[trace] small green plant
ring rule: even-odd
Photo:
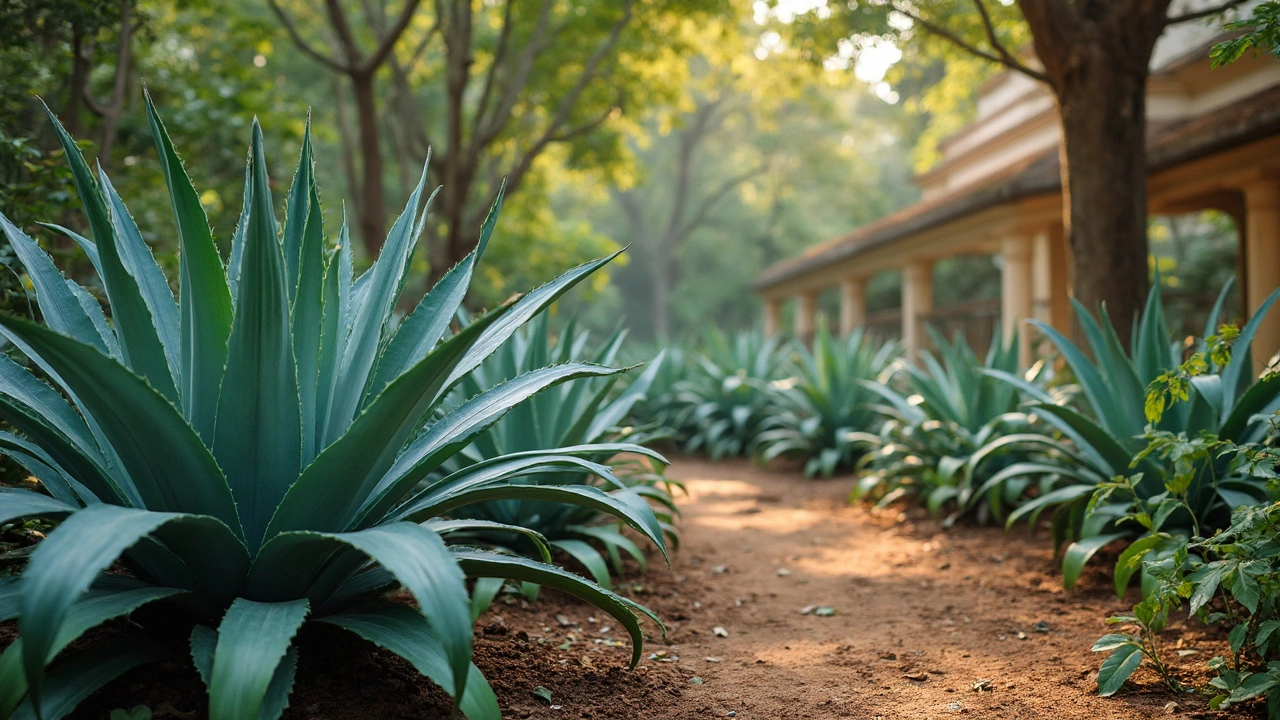
[[[19,433],[0,432],[0,450],[30,471],[44,490],[0,489],[0,526],[34,516],[61,521],[36,547],[19,578],[0,578],[0,622],[16,618],[19,636],[0,656],[0,717],[60,719],[91,693],[131,668],[166,657],[180,638],[122,635],[67,651],[86,630],[152,603],[164,603],[191,619],[190,658],[208,689],[211,720],[279,717],[287,704],[297,664],[293,638],[306,621],[334,624],[402,656],[456,699],[459,710],[472,720],[501,717],[495,696],[471,659],[473,625],[465,577],[517,579],[562,589],[610,612],[630,634],[638,662],[643,636],[635,613],[648,611],[576,575],[528,559],[446,544],[451,528],[439,517],[476,502],[528,497],[515,478],[583,466],[580,450],[557,448],[493,458],[423,484],[430,474],[524,399],[564,381],[621,372],[580,362],[534,369],[436,415],[446,394],[525,323],[611,258],[586,263],[443,339],[496,223],[499,198],[481,230],[478,247],[440,280],[401,323],[393,320],[426,211],[423,176],[369,271],[355,279],[345,222],[333,249],[325,234],[307,134],[281,228],[277,225],[260,128],[253,124],[243,211],[225,268],[195,190],[149,100],[147,108],[174,210],[181,249],[177,298],[105,173],[94,175],[65,129],[53,118],[94,237],[77,239],[96,267],[110,306],[111,321],[84,288],[66,278],[33,240],[0,215],[0,226],[32,280],[43,324],[0,314],[0,330],[53,385],[6,357],[0,358],[0,413]],[[615,507],[615,500],[593,488],[562,487],[542,499]],[[616,501],[632,527],[661,548],[665,542],[656,520]],[[416,608],[383,597],[402,588],[416,601]],[[149,632],[172,633],[170,623]]]
[[[812,351],[800,344],[793,351],[794,377],[773,383],[773,403],[770,416],[758,437],[758,457],[763,463],[782,455],[805,459],[804,471],[807,476],[831,477],[837,470],[849,470],[862,450],[853,434],[874,429],[880,421],[874,404],[881,398],[867,386],[869,381],[883,382],[900,350],[897,343],[877,343],[860,328],[843,339],[835,339],[825,327],[820,327],[814,338]]]

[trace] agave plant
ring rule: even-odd
[[[16,618],[19,636],[0,656],[0,717],[62,717],[91,692],[133,666],[160,658],[173,643],[124,636],[61,656],[88,629],[150,603],[168,603],[191,615],[190,657],[208,687],[211,719],[277,718],[287,703],[296,665],[292,639],[305,621],[341,626],[403,657],[457,699],[460,710],[470,718],[499,718],[495,696],[470,660],[472,631],[465,577],[509,577],[554,586],[605,608],[630,632],[638,659],[642,637],[632,603],[571,573],[523,558],[447,546],[442,536],[466,527],[437,517],[481,500],[532,497],[528,488],[509,479],[553,470],[598,467],[572,447],[496,458],[418,485],[523,398],[570,378],[610,376],[617,370],[578,363],[536,369],[478,395],[425,425],[446,394],[525,322],[609,259],[584,264],[441,341],[496,222],[496,202],[474,251],[443,277],[400,324],[391,321],[425,217],[423,177],[370,270],[353,279],[351,245],[344,222],[337,249],[327,248],[308,137],[303,144],[282,230],[278,234],[260,128],[254,122],[242,213],[225,271],[194,188],[148,98],[148,111],[176,217],[180,252],[178,300],[105,173],[94,177],[76,145],[54,118],[94,239],[76,236],[96,268],[111,309],[111,322],[84,288],[66,279],[33,240],[2,216],[0,225],[30,276],[44,325],[0,315],[0,330],[53,385],[8,358],[0,359],[0,415],[21,433],[0,433],[2,451],[27,467],[46,492],[11,489],[0,492],[0,524],[32,516],[62,520],[36,548],[20,578],[0,583],[0,620]],[[661,548],[662,528],[628,501],[591,488],[558,488],[558,499],[609,506]],[[416,609],[382,599],[401,587],[416,600]]]
[[[854,433],[871,431],[881,420],[873,405],[881,398],[870,389],[868,382],[883,382],[900,350],[897,343],[879,344],[862,329],[856,330],[843,340],[834,339],[824,326],[815,334],[812,351],[800,345],[795,350],[795,378],[774,383],[774,407],[757,440],[759,458],[765,462],[780,456],[797,456],[805,459],[804,471],[807,476],[831,477],[836,471],[851,468],[860,451]]]
[[[621,572],[623,552],[644,566],[645,556],[640,547],[620,531],[627,518],[619,504],[625,500],[631,514],[657,523],[668,537],[676,538],[671,520],[676,508],[670,492],[677,482],[661,476],[667,460],[647,446],[662,435],[653,429],[623,424],[633,406],[644,397],[664,361],[661,353],[622,392],[615,392],[620,375],[587,377],[565,383],[526,400],[439,467],[431,478],[442,478],[501,457],[568,449],[574,456],[595,464],[543,472],[520,479],[534,495],[522,498],[502,498],[458,508],[452,515],[486,522],[472,526],[464,536],[485,543],[504,545],[529,555],[543,552],[541,539],[531,542],[528,535],[502,531],[512,525],[531,530],[583,565],[602,586],[611,587],[606,555],[616,572]],[[543,366],[576,364],[602,368],[614,364],[625,337],[624,331],[616,332],[597,348],[589,348],[590,335],[571,320],[560,333],[553,333],[546,312],[460,382],[452,400],[457,404]],[[597,502],[569,505],[560,500],[566,486],[572,491],[591,485],[613,492],[614,505]],[[481,583],[481,593],[496,592],[501,581]],[[645,500],[654,501],[658,511],[655,516]],[[604,547],[603,555],[591,543]]]
[[[1077,302],[1076,315],[1094,359],[1063,335],[1044,323],[1033,323],[1060,351],[1078,383],[1086,409],[1078,410],[1011,374],[990,369],[989,374],[1019,388],[1036,401],[1027,408],[1045,420],[1055,433],[1013,434],[993,441],[971,458],[969,468],[976,468],[1012,448],[1043,450],[1039,462],[1011,467],[996,475],[1007,481],[1028,474],[1057,473],[1061,486],[1019,507],[1009,515],[1007,525],[1027,518],[1033,525],[1044,510],[1053,509],[1054,544],[1070,543],[1063,556],[1064,584],[1073,586],[1087,561],[1102,547],[1119,540],[1141,536],[1121,558],[1116,569],[1117,585],[1121,590],[1139,567],[1142,553],[1171,545],[1170,537],[1225,528],[1235,507],[1267,500],[1265,484],[1229,471],[1229,456],[1198,458],[1189,472],[1176,459],[1146,452],[1148,434],[1158,434],[1191,442],[1204,434],[1240,445],[1262,441],[1267,427],[1258,417],[1280,409],[1280,375],[1252,377],[1250,347],[1257,328],[1280,291],[1269,297],[1240,331],[1231,360],[1189,381],[1186,402],[1176,403],[1151,424],[1146,415],[1147,387],[1181,365],[1184,345],[1174,342],[1165,318],[1158,282],[1152,289],[1126,353],[1104,309],[1097,320]],[[1220,294],[1204,332],[1212,336],[1231,284]],[[1132,502],[1096,491],[1121,485],[1130,489]],[[1191,480],[1186,487],[1176,487],[1178,476]]]
[[[1018,502],[1029,489],[1041,495],[1051,490],[1058,477],[1055,473],[1038,473],[1029,464],[1033,450],[1006,452],[981,465],[976,474],[970,472],[969,459],[989,442],[1009,434],[1034,432],[1045,423],[1019,408],[1026,398],[1021,388],[986,374],[984,369],[1014,374],[1019,371],[1016,334],[1006,343],[996,335],[982,361],[961,335],[951,343],[930,328],[935,352],[922,354],[923,368],[899,362],[894,378],[888,383],[862,381],[869,390],[883,398],[877,409],[886,419],[878,433],[854,433],[849,438],[871,449],[858,463],[865,472],[854,490],[857,497],[875,496],[884,504],[910,493],[920,497],[935,515],[948,505],[955,505],[948,522],[976,510],[980,522],[991,516],[1002,519],[1005,507]],[[1041,362],[1026,373],[1036,379],[1045,366]]]
[[[674,399],[677,417],[683,417],[690,426],[682,448],[687,452],[705,451],[712,460],[748,455],[754,452],[757,439],[769,418],[772,398],[769,384],[781,377],[784,355],[777,339],[764,337],[758,330],[730,335],[714,329],[707,335],[703,352],[698,355],[686,378],[677,384]]]

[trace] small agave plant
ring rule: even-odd
[[[676,509],[670,490],[680,484],[661,475],[668,461],[646,446],[663,436],[652,428],[626,424],[632,408],[646,395],[665,358],[661,353],[620,392],[615,389],[620,376],[582,378],[550,389],[516,408],[435,471],[443,476],[509,454],[569,447],[582,458],[596,463],[595,467],[568,468],[518,480],[530,496],[521,500],[497,499],[459,509],[458,516],[497,523],[499,529],[516,523],[533,530],[583,566],[604,588],[612,587],[606,557],[616,573],[621,573],[623,552],[643,567],[647,561],[640,547],[620,531],[618,514],[612,506],[587,502],[571,506],[556,499],[564,487],[593,485],[604,489],[625,488],[654,503],[662,530],[674,544],[679,539],[671,522]],[[537,367],[586,361],[603,367],[615,364],[626,333],[617,330],[598,347],[589,347],[590,336],[571,319],[560,333],[552,333],[548,314],[544,312],[460,383],[451,399],[459,402]],[[479,523],[470,534],[477,542],[502,545],[528,554],[539,549],[525,538],[489,531]],[[478,582],[475,607],[482,607],[485,591],[495,594],[501,581]]]
[[[296,666],[295,635],[308,620],[335,624],[401,656],[454,697],[468,718],[500,718],[495,696],[471,659],[473,629],[465,578],[509,578],[554,587],[596,604],[628,628],[638,661],[643,637],[636,612],[652,613],[578,576],[525,558],[447,545],[447,535],[468,530],[468,521],[441,521],[439,516],[476,501],[526,497],[513,478],[569,468],[589,471],[595,466],[570,447],[494,457],[422,483],[516,404],[557,383],[620,371],[579,362],[533,369],[438,414],[435,410],[452,388],[527,321],[611,258],[586,263],[445,337],[495,223],[500,197],[483,227],[477,249],[446,274],[401,323],[392,320],[426,211],[422,178],[371,269],[353,280],[351,246],[344,222],[336,250],[327,246],[307,134],[280,233],[272,204],[260,127],[254,122],[242,214],[225,270],[198,198],[148,97],[148,111],[176,219],[181,254],[178,300],[105,173],[94,176],[71,138],[54,118],[94,239],[76,236],[102,279],[112,320],[80,285],[66,279],[34,241],[1,215],[0,226],[32,280],[44,325],[0,315],[0,330],[53,385],[8,357],[0,357],[0,416],[20,432],[0,434],[0,450],[27,468],[45,491],[0,490],[0,524],[37,516],[61,521],[32,554],[20,578],[0,580],[0,621],[16,618],[20,636],[0,655],[0,717],[60,719],[93,691],[135,666],[166,656],[173,638],[120,636],[62,653],[87,630],[151,603],[166,603],[191,615],[190,657],[208,687],[211,719],[279,718],[288,701]],[[662,549],[664,535],[651,509],[628,491],[580,487],[538,498],[605,507]],[[414,597],[416,609],[383,598],[400,588]]]

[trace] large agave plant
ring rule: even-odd
[[[974,474],[968,464],[972,456],[987,444],[1005,435],[1034,432],[1043,422],[1019,408],[1026,398],[1021,388],[986,373],[994,370],[1012,375],[1018,373],[1017,335],[1005,343],[997,334],[981,361],[962,336],[950,342],[930,328],[935,351],[922,354],[922,367],[901,363],[889,384],[864,381],[865,386],[882,399],[876,409],[886,418],[878,433],[855,433],[850,437],[871,450],[858,461],[865,471],[855,491],[858,496],[874,496],[886,503],[908,494],[919,496],[935,514],[950,504],[954,509],[948,522],[975,510],[980,522],[990,516],[1002,519],[1005,507],[1018,502],[1029,489],[1041,495],[1053,489],[1057,474],[1040,472],[1030,463],[1033,451],[1011,449],[986,462]],[[1029,372],[1037,378],[1044,365],[1040,364]]]
[[[824,326],[814,336],[812,352],[803,346],[796,347],[795,378],[776,384],[775,400],[771,415],[757,439],[760,460],[767,461],[779,456],[793,456],[805,459],[804,471],[807,476],[831,477],[836,471],[850,469],[861,450],[852,433],[870,431],[878,426],[880,419],[874,405],[881,398],[868,388],[868,381],[883,381],[899,351],[897,343],[878,343],[860,328],[843,339],[834,338]]]
[[[581,378],[546,391],[520,404],[437,470],[432,477],[444,477],[500,457],[570,448],[576,457],[592,463],[531,475],[518,481],[529,496],[521,498],[504,497],[459,508],[454,515],[498,524],[499,532],[479,522],[467,534],[479,542],[498,544],[530,555],[543,549],[524,536],[499,531],[503,527],[515,524],[534,531],[585,567],[602,586],[611,586],[606,556],[618,573],[623,552],[643,565],[646,559],[639,546],[622,532],[622,522],[635,526],[635,517],[673,538],[676,532],[671,522],[675,507],[670,491],[673,482],[661,476],[667,460],[646,446],[659,436],[653,429],[624,424],[632,407],[644,397],[663,361],[661,353],[620,392],[616,392],[619,375]],[[462,401],[543,366],[582,363],[604,367],[615,363],[626,332],[617,331],[598,347],[589,347],[590,335],[571,320],[562,331],[553,333],[547,313],[525,328],[460,383],[453,399]],[[565,492],[585,493],[581,504],[565,504],[560,496]],[[590,484],[610,494],[582,490]],[[483,583],[481,589],[496,590],[495,583]],[[645,500],[655,501],[656,515]]]
[[[1008,516],[1008,525],[1025,518],[1033,524],[1044,511],[1053,510],[1054,544],[1069,544],[1063,555],[1064,584],[1072,587],[1090,558],[1102,547],[1119,540],[1140,537],[1116,567],[1116,580],[1121,590],[1140,565],[1140,554],[1170,545],[1172,535],[1189,536],[1197,526],[1204,535],[1229,525],[1232,509],[1268,499],[1263,482],[1231,472],[1229,456],[1214,456],[1196,466],[1194,479],[1181,495],[1186,502],[1173,502],[1168,486],[1178,472],[1175,461],[1145,452],[1147,429],[1191,440],[1204,433],[1240,445],[1264,440],[1268,426],[1258,418],[1280,409],[1280,374],[1271,374],[1257,380],[1252,376],[1250,346],[1257,327],[1280,292],[1273,293],[1240,331],[1230,362],[1191,380],[1188,401],[1175,404],[1149,427],[1145,412],[1148,386],[1164,373],[1180,366],[1184,345],[1175,341],[1166,322],[1159,285],[1155,284],[1125,352],[1104,309],[1097,319],[1077,303],[1076,315],[1093,357],[1047,324],[1033,323],[1060,351],[1080,387],[1083,408],[1077,408],[1012,375],[993,370],[987,373],[1023,390],[1034,402],[1027,407],[1050,425],[1053,433],[1012,434],[992,441],[970,459],[970,468],[980,468],[1012,448],[1038,451],[1039,461],[1010,468],[997,474],[1007,482],[1028,474],[1057,473],[1058,487],[1020,506]],[[1135,521],[1134,502],[1093,497],[1098,487],[1118,479],[1132,483],[1136,502],[1161,507],[1149,516],[1150,529]],[[1204,333],[1212,336],[1230,285],[1221,292]]]
[[[225,271],[195,191],[148,99],[148,113],[172,200],[181,251],[177,299],[105,173],[95,178],[64,128],[55,121],[94,239],[78,238],[97,270],[111,308],[111,321],[84,288],[66,279],[34,241],[2,216],[0,222],[35,287],[44,325],[0,315],[0,330],[53,385],[8,358],[0,359],[0,415],[21,434],[0,433],[0,448],[37,477],[45,493],[11,489],[0,492],[0,523],[38,516],[62,521],[35,550],[20,578],[0,582],[0,621],[16,617],[20,636],[0,656],[0,716],[61,718],[92,691],[132,667],[164,656],[165,643],[124,637],[61,657],[84,631],[150,603],[170,603],[191,615],[190,657],[208,687],[211,719],[277,718],[286,704],[296,667],[292,639],[307,620],[343,627],[403,657],[453,696],[470,718],[499,718],[495,697],[471,660],[471,620],[465,577],[508,577],[553,586],[598,604],[629,629],[638,659],[642,637],[633,604],[575,575],[522,558],[448,546],[442,537],[466,527],[435,518],[476,501],[525,496],[511,478],[553,470],[597,468],[576,449],[549,449],[490,459],[419,484],[522,399],[567,379],[612,375],[617,370],[577,363],[535,369],[478,395],[424,425],[447,393],[522,325],[607,259],[584,264],[442,340],[496,221],[497,203],[485,223],[477,249],[446,274],[400,324],[391,320],[426,213],[421,181],[371,269],[354,279],[345,223],[336,250],[327,246],[307,138],[278,233],[260,129],[254,122],[243,211]],[[661,548],[664,539],[655,522],[595,489],[565,490],[557,499],[611,504]],[[400,587],[414,597],[416,609],[381,599]]]

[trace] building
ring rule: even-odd
[[[1027,318],[1037,318],[1065,331],[1070,326],[1070,252],[1063,235],[1059,150],[1060,130],[1054,98],[1048,88],[1017,72],[1004,72],[982,87],[975,120],[943,143],[940,162],[916,179],[923,193],[919,202],[768,268],[752,286],[763,297],[765,332],[776,333],[785,302],[792,305],[794,333],[802,337],[813,333],[819,293],[837,287],[840,298],[839,330],[846,333],[866,323],[866,288],[869,277],[887,270],[902,270],[901,334],[909,356],[916,359],[926,343],[925,324],[946,315],[932,304],[932,268],[939,259],[966,254],[999,254],[1002,280],[997,320],[1007,337]],[[1151,214],[1175,215],[1213,208],[1231,215],[1240,231],[1242,299],[1251,310],[1280,284],[1280,64],[1267,55],[1248,55],[1234,64],[1211,71],[1208,56],[1217,31],[1210,27],[1192,25],[1171,27],[1156,46],[1148,89],[1148,191]],[[1280,348],[1280,311],[1271,313],[1255,342],[1255,356],[1266,357]],[[1022,332],[1021,358],[1028,363],[1032,354],[1030,333]]]

